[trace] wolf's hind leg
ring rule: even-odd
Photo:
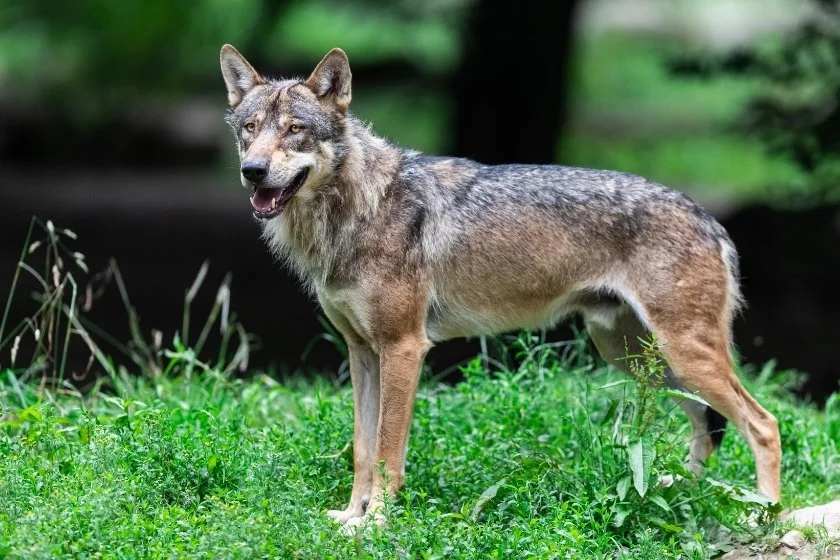
[[[656,335],[662,351],[675,376],[689,391],[697,394],[731,422],[747,440],[754,457],[759,491],[774,501],[780,500],[781,445],[777,420],[747,392],[734,372],[730,351],[734,279],[725,259],[716,251],[684,253],[662,281],[661,270],[655,267],[634,272],[629,283],[635,290],[635,298],[645,315],[646,323]],[[672,283],[674,276],[680,280]],[[652,259],[644,262],[658,262]]]
[[[663,343],[663,353],[675,373],[688,390],[696,393],[735,425],[748,442],[754,456],[759,491],[774,501],[780,500],[781,447],[777,419],[767,411],[746,391],[733,371],[729,349],[727,332],[722,328],[715,330],[713,325],[700,326],[700,332],[670,332],[657,329],[658,336]]]
[[[596,348],[604,360],[626,374],[631,375],[628,363],[625,357],[629,355],[640,355],[643,350],[639,340],[647,338],[650,334],[629,306],[623,304],[605,313],[584,314],[587,329]],[[725,427],[725,418],[708,406],[689,399],[673,399],[684,412],[692,425],[692,434],[689,443],[689,455],[686,461],[686,468],[696,475],[701,475],[704,463],[721,441]],[[669,367],[666,371],[665,385],[684,391],[688,390],[673,373]]]

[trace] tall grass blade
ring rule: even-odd
[[[16,267],[11,286],[8,295],[2,319],[0,322],[0,341],[2,341],[13,298],[19,277],[20,272],[20,268]],[[35,223],[35,217],[30,222],[30,223],[20,256],[18,260],[18,264],[22,263],[26,256]]]
[[[204,325],[197,341],[194,347],[194,351],[197,355],[201,351],[213,326],[216,322],[223,307],[224,301],[229,295],[229,287],[232,275],[229,271],[224,278],[217,293],[214,303]]]
[[[190,321],[191,306],[199,290],[203,283],[209,268],[209,260],[205,260],[199,270],[191,286],[185,294],[184,301],[184,308],[182,321],[181,338],[184,344],[188,346]]]
[[[115,260],[111,259],[110,264],[118,289],[120,296],[129,319],[129,327],[131,335],[131,340],[141,353],[142,362],[146,363],[151,367],[155,367],[159,368],[154,355],[142,335],[139,324],[139,320],[135,310],[130,302],[125,284],[118,266]]]

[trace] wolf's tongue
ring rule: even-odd
[[[251,198],[252,205],[256,210],[263,211],[268,210],[272,208],[272,201],[273,199],[278,202],[281,196],[282,189],[276,189],[258,188],[255,194]]]

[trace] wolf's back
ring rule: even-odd
[[[498,230],[525,223],[552,223],[561,228],[583,247],[602,248],[627,248],[661,245],[671,252],[688,251],[702,245],[719,252],[727,270],[730,315],[740,307],[742,300],[739,288],[739,265],[737,252],[726,230],[708,213],[685,194],[639,176],[622,172],[551,165],[483,165],[465,159],[428,157],[410,154],[403,168],[412,178],[411,183],[423,183],[417,196],[449,217],[445,231],[455,228],[463,230]]]

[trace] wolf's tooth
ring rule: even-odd
[[[271,209],[274,209],[276,205],[276,198],[272,198],[271,205]]]

